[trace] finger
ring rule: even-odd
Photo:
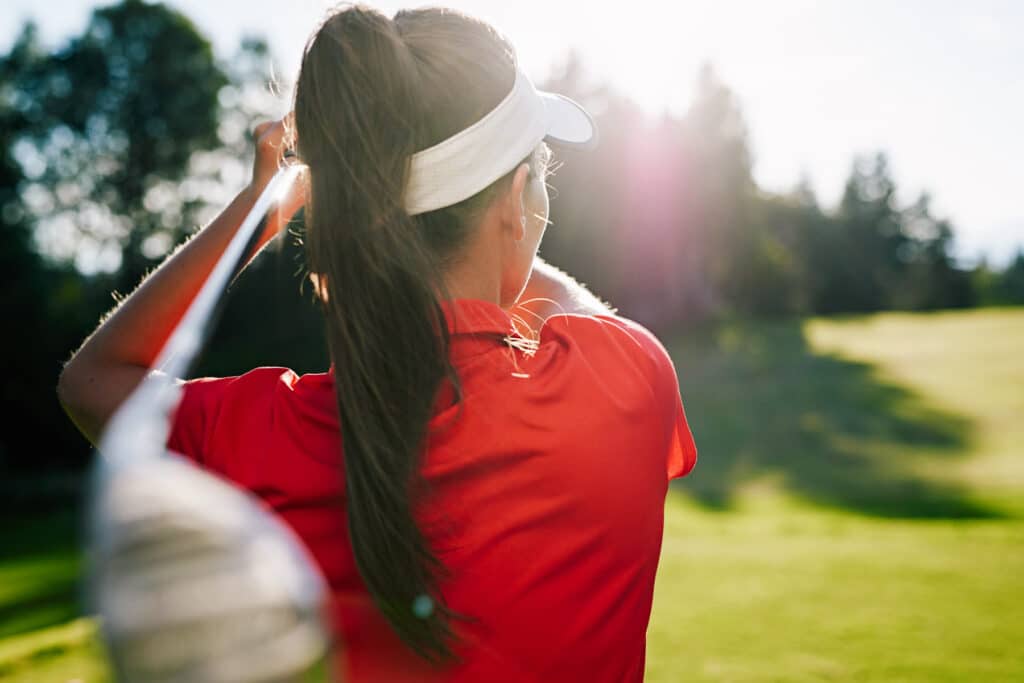
[[[260,164],[271,163],[277,167],[285,162],[284,154],[286,150],[285,127],[281,120],[271,122],[265,126],[261,125],[261,134],[256,140],[257,156]]]
[[[261,135],[257,139],[257,144],[262,145],[271,146],[275,148],[282,146],[285,133],[285,127],[281,120],[271,122],[267,127],[263,129]]]
[[[283,143],[286,148],[284,154],[286,160],[297,157],[298,136],[295,125],[294,111],[289,111],[281,120],[284,132],[283,137]]]
[[[291,139],[296,140],[297,138],[295,122],[294,111],[290,111],[280,120],[287,134]]]
[[[265,121],[257,124],[256,125],[253,130],[253,138],[258,141],[277,121]]]

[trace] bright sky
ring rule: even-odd
[[[854,153],[886,149],[905,200],[928,188],[938,212],[955,221],[959,255],[971,259],[985,252],[999,263],[1024,243],[1024,206],[1016,195],[1024,178],[1020,166],[1024,148],[1024,3],[1013,0],[923,0],[839,2],[835,0],[701,0],[664,2],[633,0],[629,3],[474,0],[438,1],[490,20],[513,40],[528,74],[540,81],[572,46],[581,52],[590,71],[640,102],[649,112],[685,110],[699,64],[710,59],[726,83],[738,93],[751,133],[757,181],[767,190],[787,190],[806,174],[826,205],[837,200]],[[267,36],[286,78],[292,78],[306,37],[329,3],[323,0],[171,0],[209,36],[222,56],[230,55],[244,32]],[[7,49],[23,18],[35,17],[48,44],[54,44],[83,28],[94,3],[87,0],[7,0],[0,21],[0,49]],[[371,3],[390,13],[399,7],[426,3],[389,1]]]

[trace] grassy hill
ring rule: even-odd
[[[700,461],[692,476],[672,486],[667,504],[665,538],[648,641],[648,681],[905,681],[1024,680],[1024,588],[1024,329],[1024,309],[993,310],[932,314],[888,314],[779,323],[737,323],[665,340],[675,359],[687,413],[700,449]],[[79,568],[71,518],[66,511],[0,532],[0,679],[29,681],[106,680],[92,622],[78,619],[74,584]]]

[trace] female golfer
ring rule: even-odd
[[[118,403],[136,386],[289,146],[306,168],[304,181],[269,222],[262,244],[305,202],[308,264],[325,317],[331,366],[328,372],[298,376],[289,369],[261,367],[239,376],[186,381],[168,447],[256,494],[302,538],[330,585],[333,626],[345,647],[339,658],[348,681],[641,681],[668,479],[688,473],[697,459],[672,363],[661,343],[645,328],[616,314],[574,280],[536,258],[548,215],[547,175],[551,145],[592,146],[597,132],[587,112],[568,99],[538,91],[518,67],[512,46],[488,24],[443,8],[399,12],[393,19],[356,5],[332,12],[306,45],[295,92],[293,129],[281,121],[259,127],[254,179],[216,219],[176,252],[106,319],[67,364],[59,388],[61,400],[81,430],[95,442]]]

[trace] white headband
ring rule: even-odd
[[[517,69],[514,84],[508,95],[490,112],[474,124],[443,141],[412,156],[409,178],[404,197],[404,206],[411,216],[458,203],[474,195],[510,171],[545,139],[557,146],[590,148],[597,144],[597,129],[591,117],[582,106],[564,96],[537,90],[522,70]]]

